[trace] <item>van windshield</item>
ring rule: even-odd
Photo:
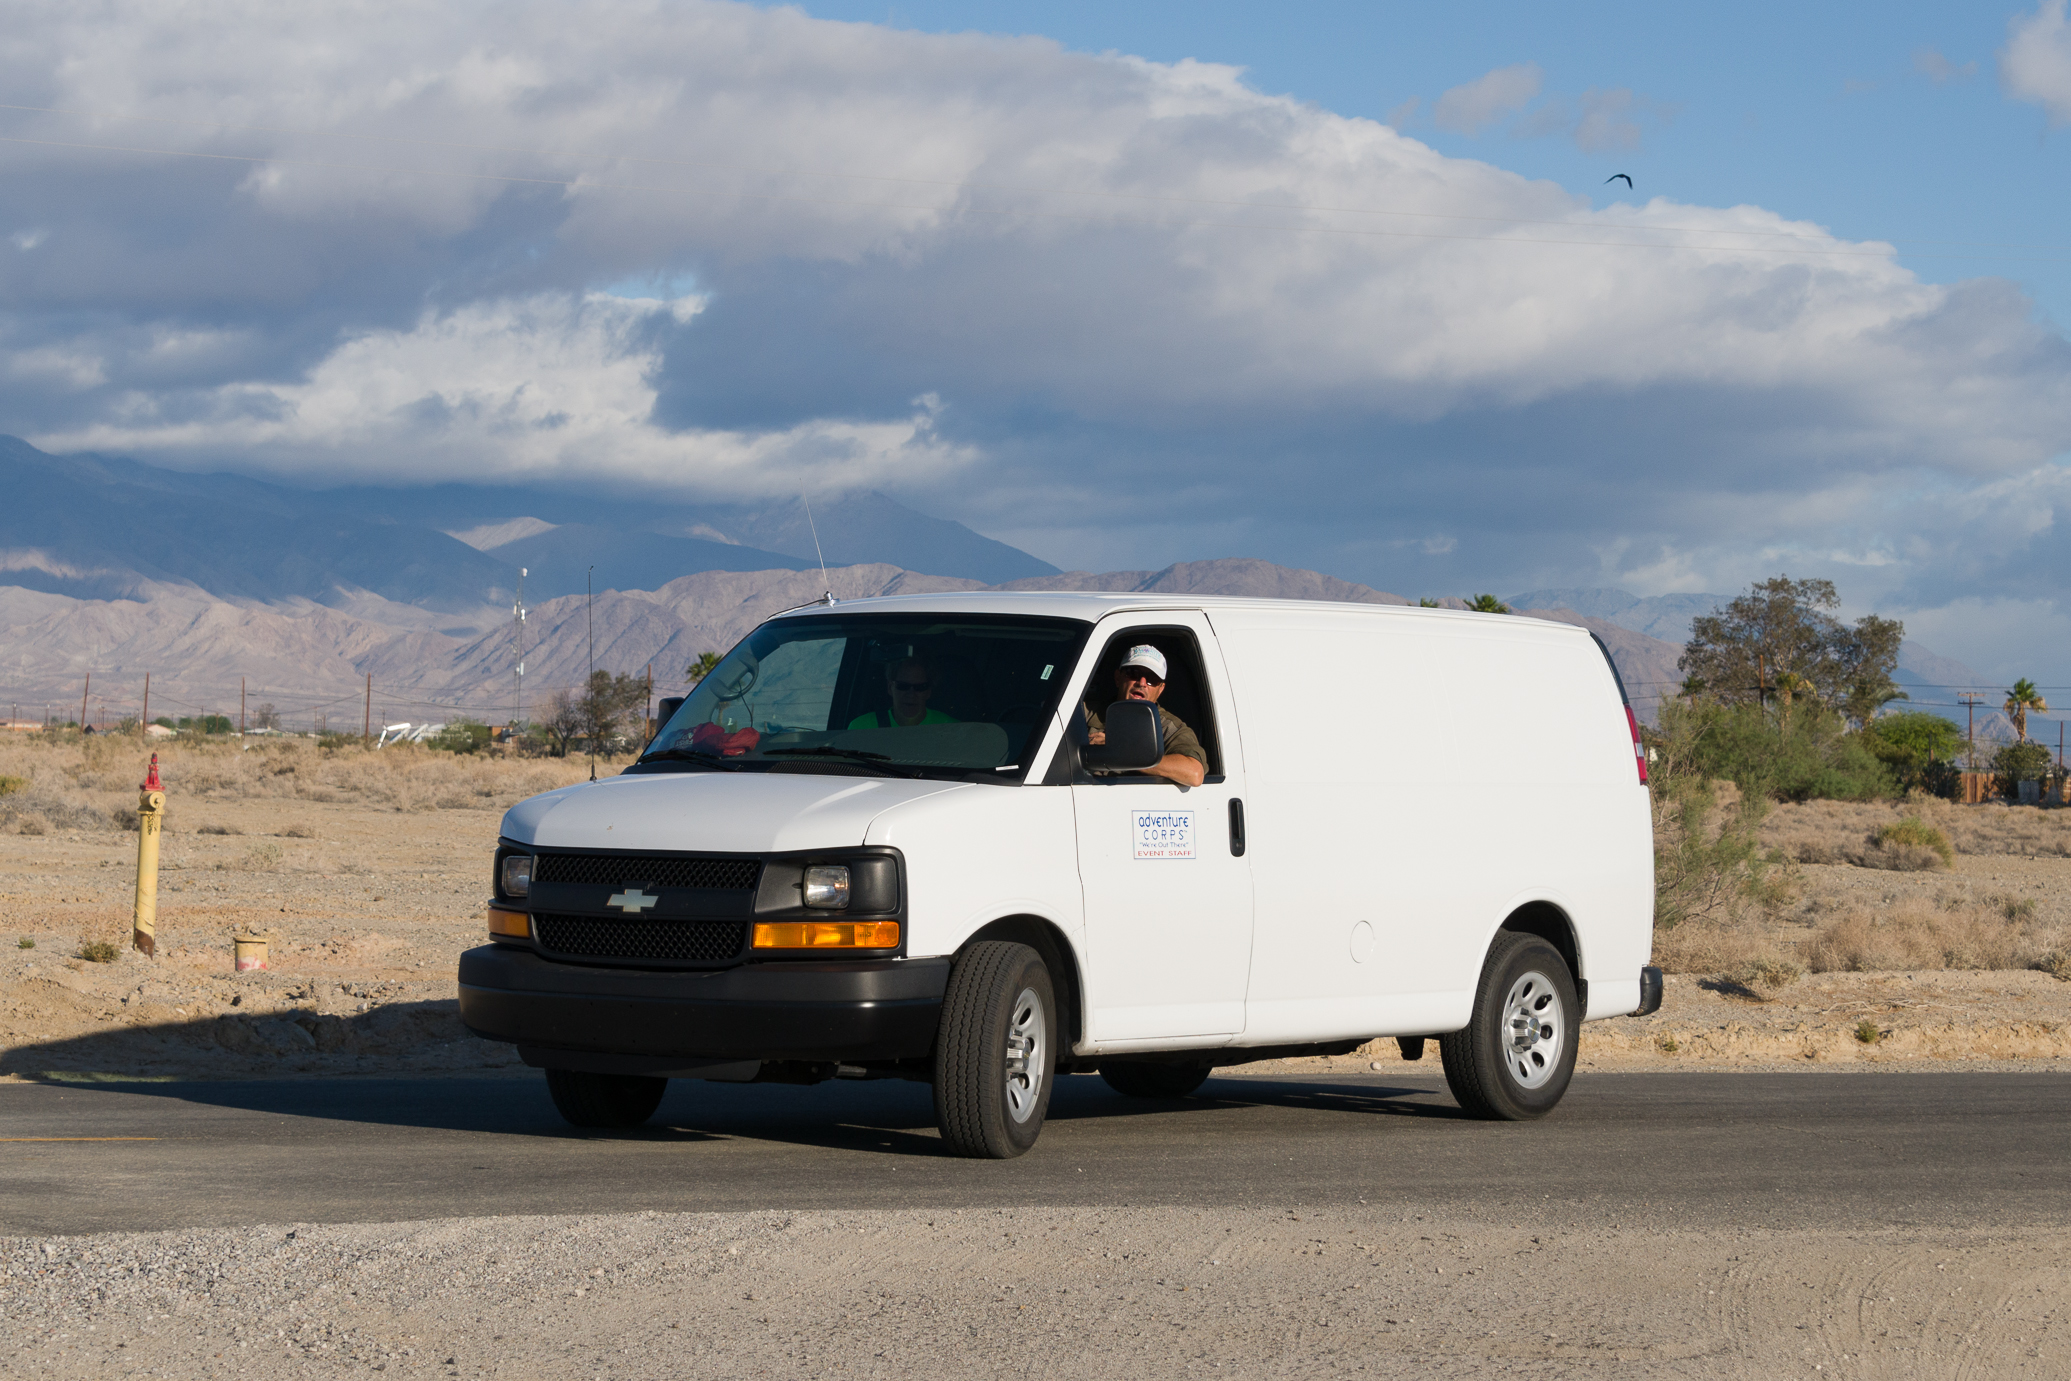
[[[756,630],[705,676],[655,738],[633,770],[737,770],[1018,779],[1039,742],[1091,626],[1077,620],[1008,616],[829,614],[774,619]]]

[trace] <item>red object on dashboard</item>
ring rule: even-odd
[[[740,756],[756,746],[760,737],[760,732],[751,726],[730,733],[714,722],[698,725],[691,735],[691,747],[696,750],[727,756]]]

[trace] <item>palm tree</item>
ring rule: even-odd
[[[2016,729],[2018,739],[2023,743],[2026,739],[2026,720],[2028,712],[2046,713],[2049,707],[2037,688],[2028,678],[2020,678],[2008,691],[2004,709]]]
[[[1473,595],[1467,606],[1470,611],[1498,614],[1508,614],[1513,611],[1492,594],[1478,593]]]
[[[1785,672],[1778,676],[1775,685],[1779,700],[1781,728],[1786,732],[1793,698],[1800,695],[1817,702],[1818,696],[1815,683],[1808,678],[1794,672]]]

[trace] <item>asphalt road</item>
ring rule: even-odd
[[[1041,1143],[1016,1162],[964,1162],[940,1154],[926,1087],[889,1081],[797,1087],[675,1083],[652,1126],[630,1133],[580,1132],[561,1123],[537,1077],[0,1086],[0,1234],[38,1234],[272,1223],[372,1222],[471,1215],[833,1208],[1153,1205],[1266,1207],[1384,1202],[1582,1216],[1608,1223],[1791,1227],[2057,1225],[2071,1218],[2071,1079],[2049,1074],[1583,1074],[1553,1117],[1535,1124],[1481,1124],[1461,1117],[1438,1079],[1377,1073],[1316,1078],[1217,1077],[1188,1101],[1149,1103],[1119,1097],[1091,1075],[1062,1079]]]

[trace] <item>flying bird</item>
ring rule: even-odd
[[[1630,176],[1622,173],[1612,175],[1612,176],[1606,179],[1606,184],[1621,179],[1625,181],[1629,189],[1633,189],[1633,183]]]

